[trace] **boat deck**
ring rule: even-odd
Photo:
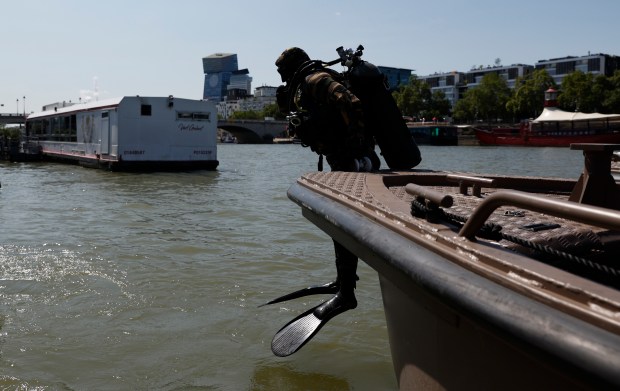
[[[620,214],[606,220],[603,208],[587,206],[568,201],[572,195],[572,190],[579,182],[575,180],[523,177],[481,176],[467,173],[414,171],[405,173],[379,173],[317,172],[304,175],[299,181],[301,185],[326,196],[405,237],[412,241],[420,243],[465,268],[512,289],[522,292],[582,319],[597,323],[607,329],[620,332],[620,293],[617,289],[620,285]],[[488,206],[488,200],[507,197],[505,201],[496,201],[496,206]],[[483,208],[488,218],[478,216]]]
[[[570,219],[562,218],[521,207],[516,207],[508,203],[495,209],[484,223],[477,234],[484,238],[494,239],[503,247],[552,263],[566,270],[573,270],[583,275],[616,285],[620,282],[620,267],[615,261],[619,254],[608,250],[620,244],[620,235],[608,229],[581,223]],[[456,186],[428,186],[427,190],[433,191],[439,194],[450,195],[453,205],[441,212],[442,218],[459,227],[467,221],[480,206],[483,200],[503,189],[481,187],[476,195],[464,193]],[[425,214],[426,206],[415,200],[415,196],[407,191],[407,186],[394,186],[389,189],[404,202],[412,204],[413,210],[420,215]],[[571,193],[544,193],[537,196],[551,200],[568,201]],[[501,178],[482,178],[493,181]],[[452,175],[453,179],[458,179],[459,175]]]
[[[554,371],[567,365],[577,365],[577,378],[596,383],[590,376],[613,383],[620,381],[614,374],[620,366],[620,307],[619,274],[620,244],[620,213],[605,216],[603,208],[581,208],[580,204],[568,201],[572,193],[568,189],[579,182],[536,178],[510,178],[441,172],[373,173],[319,172],[306,174],[289,191],[289,196],[301,205],[304,215],[331,236],[344,244],[378,272],[382,287],[395,366],[402,389],[407,389],[409,363],[416,362],[430,372],[445,370],[465,376],[473,370],[462,370],[477,361],[484,363],[475,371],[493,367],[498,374],[508,374],[515,365],[528,369],[537,383],[563,384],[571,370],[561,369],[552,377],[544,365],[534,371],[530,359],[510,364],[514,358],[533,349],[544,348],[531,356],[548,355],[560,363],[553,364]],[[437,320],[421,320],[430,310],[430,313],[463,325],[450,331],[460,335],[472,333],[468,338],[486,340],[477,332],[482,318],[483,329],[499,330],[511,345],[519,347],[496,359],[490,352],[487,358],[472,361],[464,357],[461,364],[436,366],[438,355],[467,356],[467,339],[441,350],[438,346],[419,349],[427,338],[422,330],[428,327],[434,332]],[[523,192],[536,184],[543,188],[557,187],[560,191],[532,194]],[[464,178],[470,183],[491,181],[494,186],[465,186],[458,180]],[[405,304],[413,297],[421,306]],[[438,305],[436,300],[448,304],[448,309]],[[415,338],[398,336],[419,333]],[[489,206],[489,200],[501,200]],[[419,357],[429,355],[429,362]]]
[[[516,373],[528,373],[528,378],[514,379],[513,389],[582,389],[606,389],[620,386],[620,186],[611,175],[610,156],[620,145],[586,144],[570,147],[584,152],[585,168],[579,179],[506,176],[423,170],[400,172],[383,171],[370,173],[316,172],[303,175],[288,191],[289,197],[301,206],[303,215],[377,271],[380,280],[394,366],[401,389],[497,389]]]

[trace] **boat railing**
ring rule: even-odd
[[[459,232],[459,236],[472,240],[495,210],[503,206],[510,206],[527,209],[532,211],[580,222],[603,228],[620,231],[620,212],[600,207],[555,199],[515,190],[500,190],[486,196],[473,211]],[[406,192],[414,196],[428,208],[432,209],[440,207],[449,208],[453,205],[453,196],[416,184],[410,183],[405,186]],[[449,180],[459,182],[461,188],[477,182],[476,186],[493,184],[493,180],[486,178],[470,177],[458,175],[449,175]],[[467,191],[465,190],[462,194],[467,195]]]
[[[502,190],[489,195],[480,204],[469,217],[459,232],[459,236],[472,240],[485,223],[491,214],[498,208],[504,206],[511,206],[528,209],[537,212],[584,223],[603,228],[620,231],[620,212],[605,208],[568,201],[547,198],[532,194],[514,190]]]

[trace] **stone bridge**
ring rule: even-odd
[[[24,124],[25,122],[25,116],[21,114],[9,113],[0,113],[0,124],[5,124],[3,125],[12,124]]]
[[[250,144],[263,143],[271,143],[275,137],[283,137],[286,133],[287,121],[279,120],[219,120],[217,127],[230,133],[236,137],[238,143],[246,143]]]

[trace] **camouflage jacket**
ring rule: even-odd
[[[366,155],[369,148],[374,149],[374,144],[371,137],[365,137],[361,102],[341,81],[338,73],[327,69],[319,69],[313,71],[301,79],[298,83],[287,86],[287,102],[283,102],[281,98],[278,99],[280,110],[290,114],[289,132],[301,139],[302,143],[318,153],[327,156],[328,161],[335,156],[346,158],[356,158]]]

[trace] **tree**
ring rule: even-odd
[[[544,105],[544,92],[552,87],[556,87],[555,81],[544,68],[533,72],[523,77],[519,77],[516,82],[516,86],[511,97],[507,103],[507,111],[512,114],[514,119],[535,118],[542,112]]]
[[[473,104],[473,99],[470,99],[469,96],[471,90],[467,90],[464,94],[462,98],[457,101],[453,110],[453,115],[454,119],[458,122],[470,122],[475,120],[477,112]]]
[[[414,75],[412,75],[408,84],[393,92],[393,96],[399,108],[404,115],[415,117],[422,117],[427,109],[431,99],[432,95],[428,84],[420,80]]]
[[[286,116],[280,112],[280,111],[277,104],[273,103],[268,105],[263,108],[263,116],[266,117],[271,117],[278,120],[282,120],[286,119]]]
[[[15,141],[20,140],[21,136],[21,129],[18,127],[6,127],[4,124],[0,124],[0,138],[1,138],[6,141],[7,140],[11,140]]]
[[[410,79],[409,83],[393,93],[394,98],[399,108],[404,115],[420,118],[444,117],[449,115],[451,107],[450,103],[446,98],[444,93],[440,91],[431,92],[430,86],[413,75]]]
[[[232,113],[229,117],[231,119],[243,119],[254,120],[263,119],[262,111],[258,112],[260,111],[248,110],[250,111],[236,111]]]
[[[568,111],[594,112],[599,111],[603,104],[603,92],[600,87],[595,89],[594,75],[591,73],[585,73],[581,71],[575,71],[568,75],[563,79],[561,89],[558,98],[558,103],[561,108]]]
[[[620,70],[616,70],[613,75],[605,79],[605,86],[603,94],[603,108],[600,110],[605,113],[620,113]]]
[[[425,114],[427,118],[441,118],[445,117],[449,115],[451,111],[451,103],[446,97],[444,91],[434,91],[432,94],[430,104],[428,109]]]
[[[511,95],[511,91],[504,79],[495,72],[484,75],[479,85],[466,91],[463,98],[458,101],[456,106],[454,116],[461,121],[468,120],[484,120],[489,123],[498,121],[506,117],[507,112],[506,105]]]

